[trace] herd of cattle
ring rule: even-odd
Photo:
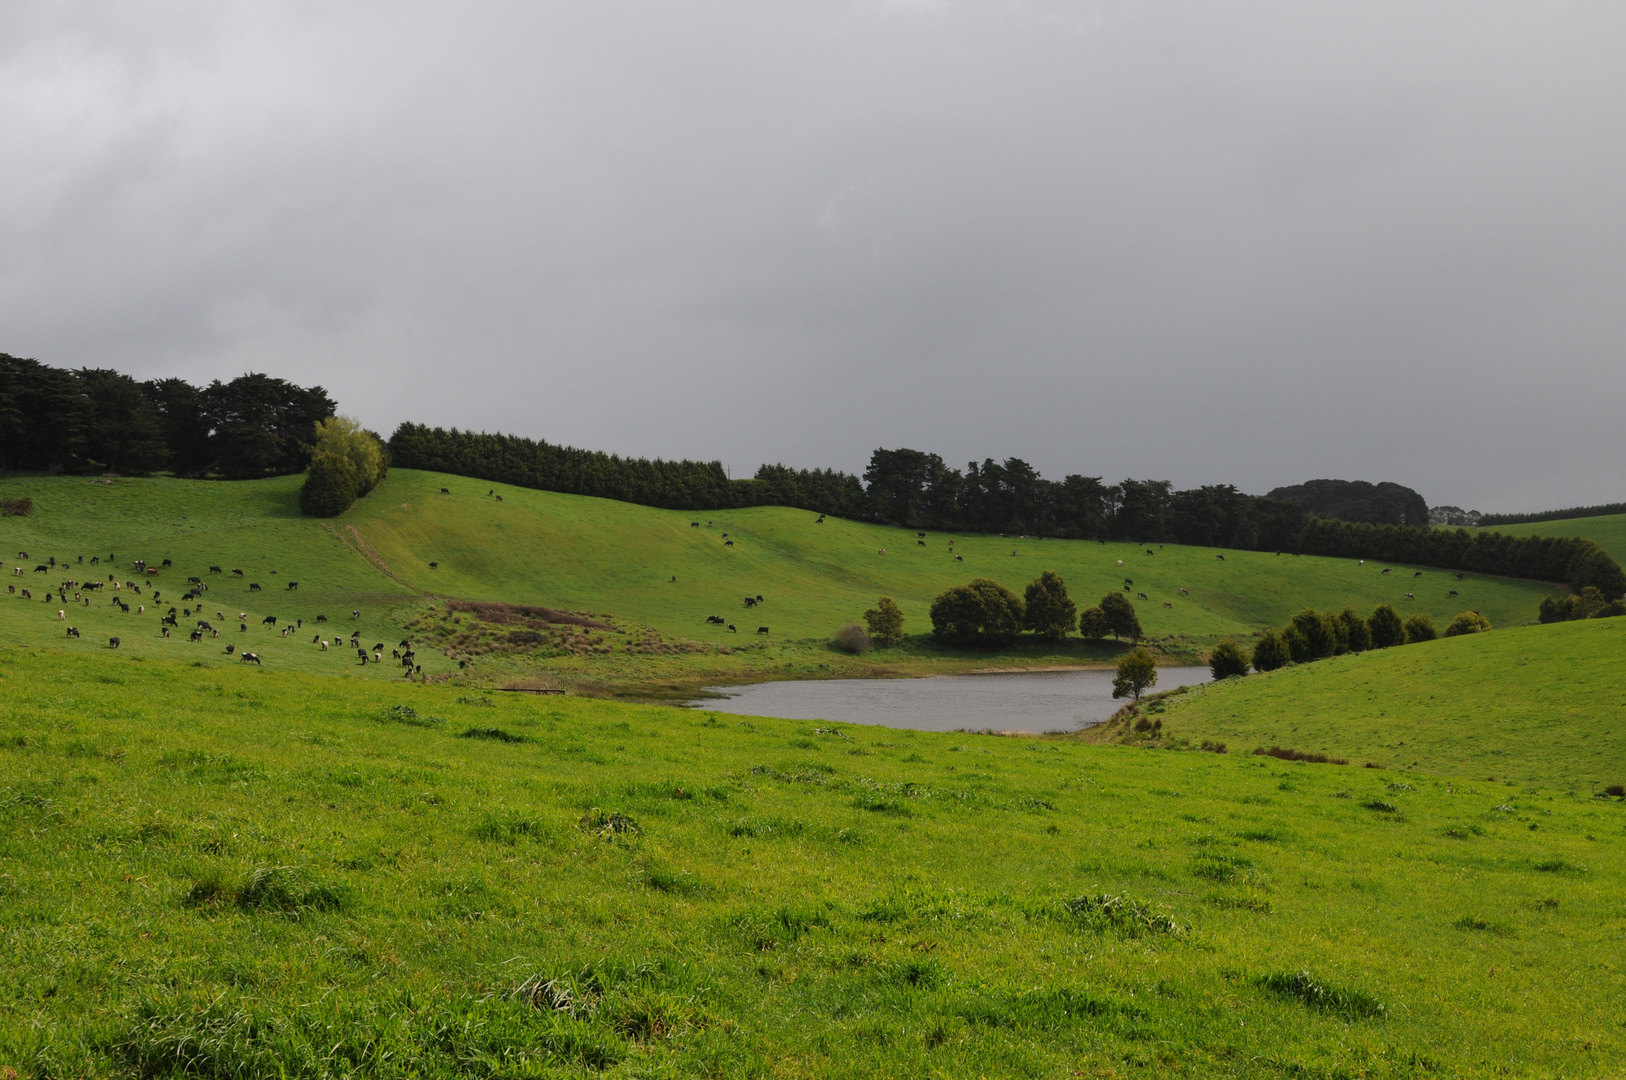
[[[159,575],[174,564],[166,558],[157,566],[150,566],[143,560],[135,560],[130,567],[140,578],[119,581],[117,575],[109,572],[106,581],[66,578],[44,589],[44,603],[64,605],[57,612],[58,621],[67,622],[67,605],[92,607],[92,594],[112,590],[111,605],[127,615],[133,608],[119,593],[145,599],[135,605],[136,615],[145,614],[149,601],[160,613],[159,636],[166,639],[181,628],[181,618],[192,620],[187,639],[194,643],[221,636],[221,628],[207,618],[202,599],[211,587],[201,576],[187,577],[187,586],[178,603],[164,608]],[[423,674],[411,641],[403,640],[390,653],[402,668],[405,678]],[[377,641],[370,650],[362,646],[359,628],[349,634],[349,647],[355,650],[359,664],[382,663],[385,644]],[[72,563],[52,557],[33,568],[33,573],[49,573],[87,564],[82,554]],[[236,644],[226,644],[224,654],[238,656],[243,663],[262,664],[260,656],[252,650],[238,650]],[[343,635],[334,635],[330,643],[319,631],[310,641],[323,652],[344,644]],[[303,629],[302,617],[283,622],[278,634],[287,639]],[[32,589],[11,584],[8,593],[26,601],[35,599]],[[248,612],[237,611],[238,632],[248,633]],[[260,622],[263,627],[278,628],[279,617],[267,614]],[[66,626],[66,637],[73,639],[83,638],[77,626]],[[112,635],[107,642],[110,649],[121,648],[122,637]],[[229,622],[225,610],[216,610],[213,618],[223,623]],[[288,581],[285,592],[299,591],[299,581]],[[248,582],[249,593],[264,591],[258,582]],[[88,566],[102,567],[101,556],[91,556]],[[12,568],[13,577],[27,572],[22,564]],[[222,567],[210,565],[209,574],[224,574]],[[329,622],[327,614],[316,615],[316,624]],[[361,619],[360,609],[351,610],[351,619]],[[233,577],[246,577],[241,569],[232,569]],[[20,551],[17,558],[26,561],[30,558],[26,551]],[[109,554],[105,564],[114,565],[117,556]]]

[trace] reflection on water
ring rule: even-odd
[[[693,702],[694,707],[736,714],[848,722],[932,731],[970,729],[1033,733],[1072,730],[1108,719],[1124,702],[1112,699],[1113,670],[1082,670],[951,676],[916,679],[784,681],[714,689],[728,698]],[[1207,667],[1161,667],[1155,689],[1164,690],[1211,681]]]

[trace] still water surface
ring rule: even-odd
[[[982,730],[1034,733],[1072,730],[1108,719],[1123,702],[1112,698],[1113,670],[1005,673],[906,679],[790,681],[712,688],[727,698],[691,702],[694,707],[735,714],[847,722],[931,731]],[[1208,667],[1162,667],[1155,689],[1164,690],[1211,681]]]

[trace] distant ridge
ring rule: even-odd
[[[1542,522],[1575,518],[1585,518],[1606,516],[1626,513],[1626,503],[1614,503],[1525,514],[1484,514],[1479,521],[1480,527]]]

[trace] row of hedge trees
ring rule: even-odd
[[[1299,664],[1334,656],[1432,640],[1441,636],[1429,616],[1419,612],[1404,620],[1391,604],[1380,604],[1368,618],[1347,607],[1336,613],[1307,609],[1295,615],[1281,630],[1265,629],[1250,651],[1234,640],[1222,641],[1210,654],[1210,667],[1215,680],[1248,673],[1249,668],[1261,672],[1274,671],[1290,663]],[[1459,614],[1443,633],[1448,637],[1491,630],[1490,622],[1478,613],[1470,611]]]
[[[1616,617],[1626,615],[1626,603],[1620,599],[1606,600],[1602,592],[1595,587],[1587,586],[1578,593],[1563,597],[1545,597],[1539,606],[1538,619],[1542,624],[1600,617]]]
[[[335,414],[335,404],[322,387],[305,388],[255,372],[200,388],[180,379],[139,381],[111,369],[58,369],[32,360],[0,354],[0,469],[74,473],[103,472],[144,475],[166,468],[178,476],[241,479],[302,472],[308,465],[315,423]]]
[[[1105,594],[1099,604],[1078,612],[1061,576],[1048,569],[1027,586],[1022,598],[990,579],[977,578],[966,584],[950,587],[933,600],[930,611],[934,638],[951,647],[993,649],[1010,645],[1023,630],[1054,641],[1059,641],[1075,630],[1088,639],[1116,638],[1137,641],[1144,635],[1132,602],[1117,592]]]

